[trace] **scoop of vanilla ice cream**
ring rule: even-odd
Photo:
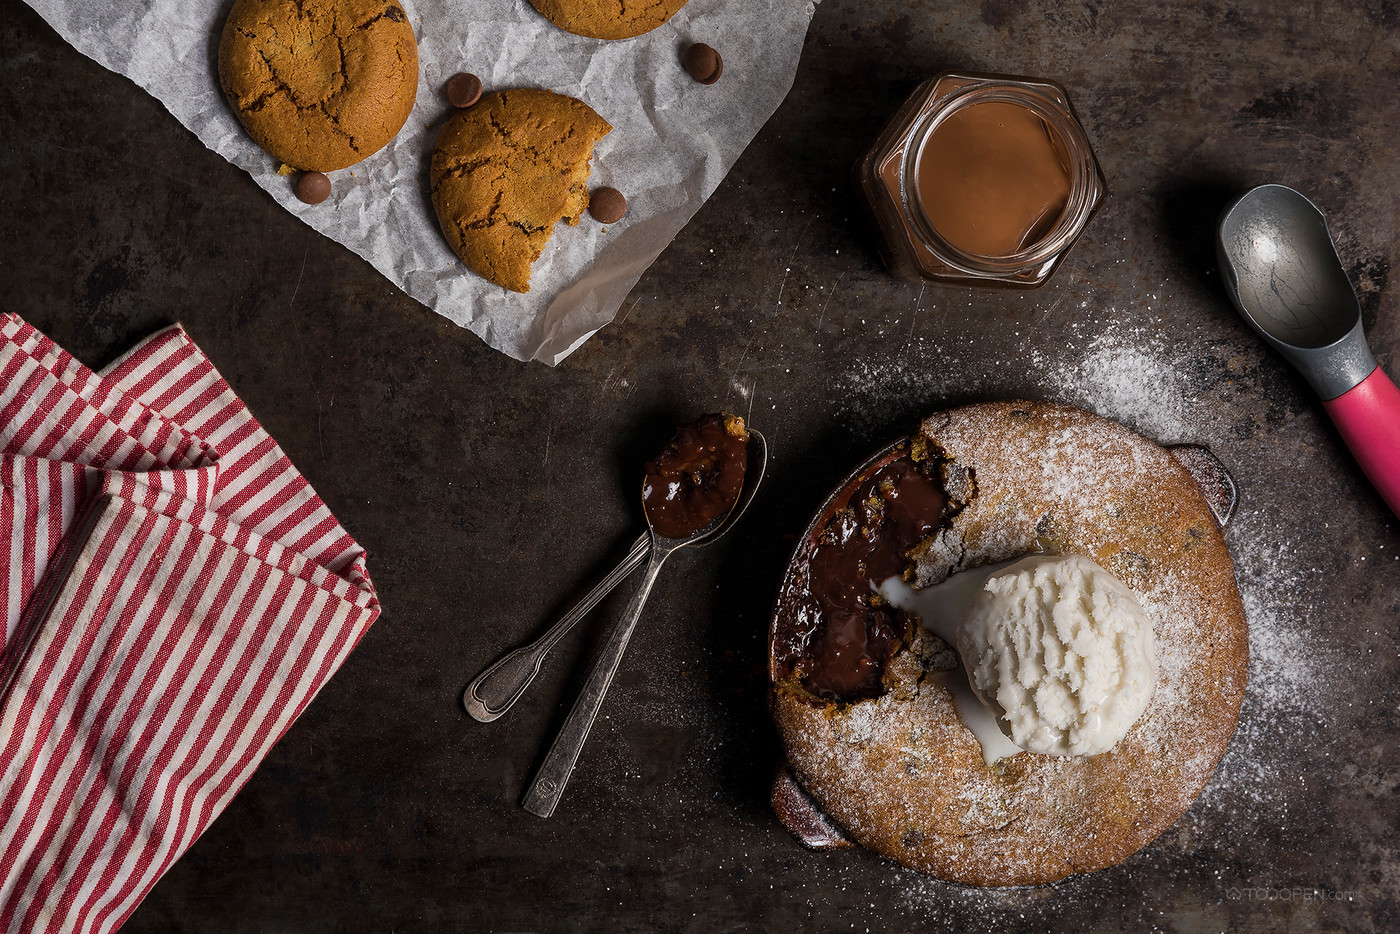
[[[957,647],[974,691],[1012,740],[1023,749],[1044,754],[1086,756],[1108,751],[1127,733],[1147,707],[1156,677],[1152,623],[1132,591],[1088,557],[1031,556],[988,578],[958,623]]]

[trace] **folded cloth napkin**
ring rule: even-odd
[[[0,315],[0,660],[0,932],[113,931],[237,793],[266,754],[345,659],[380,611],[359,547],[180,326],[163,330],[97,375],[15,315]]]

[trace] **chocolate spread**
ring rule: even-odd
[[[670,539],[685,539],[727,514],[739,497],[747,465],[747,434],[742,417],[712,413],[678,428],[675,436],[655,459],[646,464],[643,491],[644,507],[648,521],[657,534]]]
[[[855,487],[845,504],[834,513],[817,535],[809,551],[795,561],[795,575],[780,598],[779,613],[789,631],[782,647],[787,671],[812,695],[831,700],[844,701],[879,696],[885,664],[907,637],[899,611],[879,603],[872,588],[889,577],[903,575],[909,551],[939,526],[948,500],[937,481],[927,477],[906,453],[883,466]]]
[[[1072,179],[1063,143],[1046,121],[1023,105],[999,102],[982,102],[958,109],[938,124],[925,142],[918,161],[918,195],[925,217],[950,244],[969,253],[997,257],[1012,255],[1037,243],[1054,227],[1070,198]]]

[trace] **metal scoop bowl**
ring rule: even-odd
[[[1334,246],[1323,214],[1310,200],[1291,188],[1270,184],[1249,190],[1223,212],[1216,241],[1219,261],[1230,296],[1246,322],[1300,371],[1317,393],[1350,450],[1392,511],[1400,516],[1400,391],[1379,367],[1365,340],[1359,303]]]

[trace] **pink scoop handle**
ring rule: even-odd
[[[1325,407],[1354,456],[1392,511],[1400,517],[1400,390],[1378,366],[1361,382],[1340,396],[1323,402]]]

